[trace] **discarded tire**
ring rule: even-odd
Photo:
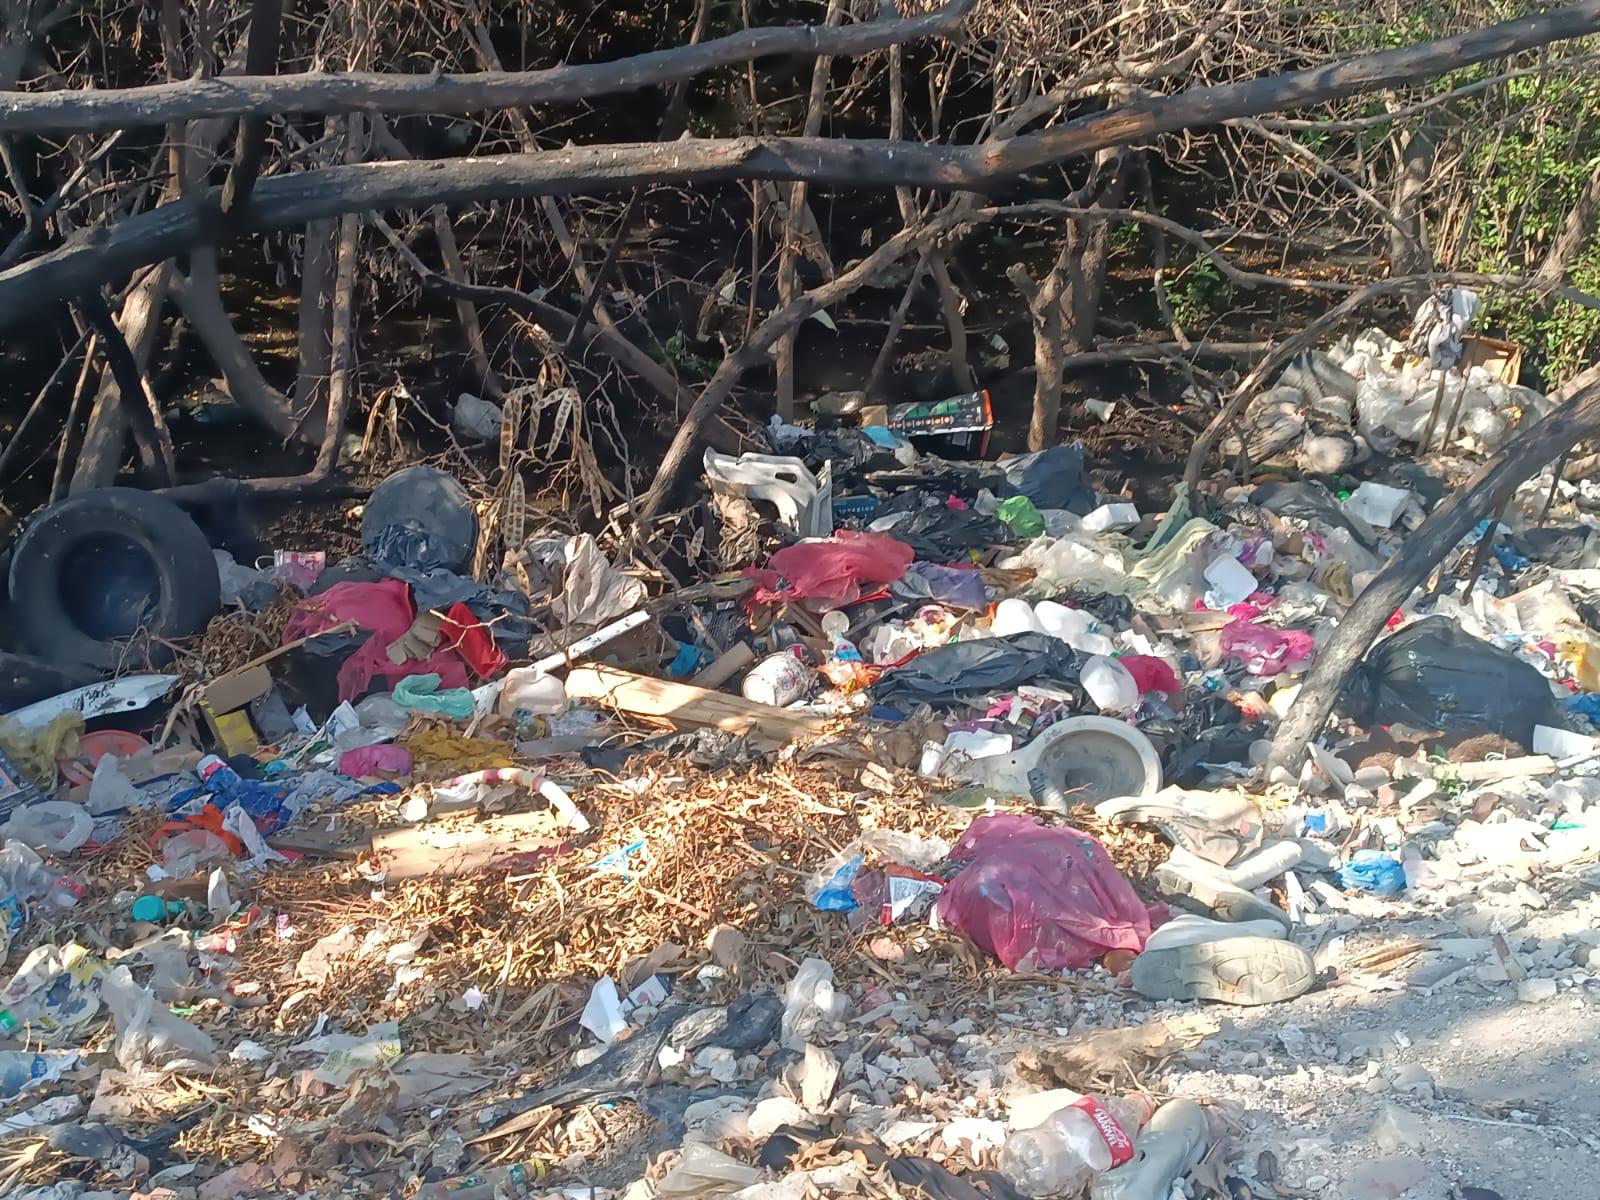
[[[13,615],[23,648],[58,662],[114,668],[124,660],[132,637],[146,638],[152,662],[171,654],[161,643],[199,633],[220,608],[220,586],[215,562],[206,536],[182,509],[164,498],[134,489],[106,488],[73,497],[44,511],[30,523],[16,545],[8,578]]]

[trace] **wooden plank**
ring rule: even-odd
[[[372,848],[389,882],[435,875],[450,877],[481,870],[499,860],[561,845],[567,839],[557,834],[557,818],[550,810],[484,818],[471,821],[432,822],[417,826],[381,831],[372,836]]]
[[[647,677],[610,667],[583,666],[570,673],[566,682],[568,699],[592,699],[627,714],[664,721],[676,727],[713,727],[735,733],[750,733],[780,745],[805,735],[820,733],[826,724],[822,717],[799,713],[686,684]]]

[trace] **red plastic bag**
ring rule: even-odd
[[[800,543],[782,549],[773,555],[766,570],[750,568],[744,573],[758,582],[753,597],[759,603],[790,600],[811,599],[823,601],[829,609],[852,604],[863,596],[862,583],[880,587],[901,579],[915,556],[911,547],[883,534],[842,531],[831,538]],[[780,581],[787,581],[787,587],[780,587]]]
[[[950,854],[952,861],[970,860],[939,896],[936,911],[943,922],[963,931],[978,948],[994,956],[1011,969],[1059,970],[1086,967],[1114,949],[1140,953],[1152,929],[1149,911],[1111,861],[1099,840],[1066,826],[1044,827],[1025,815],[999,814],[976,818]]]
[[[299,604],[286,623],[281,643],[285,644],[327,629],[353,618],[361,630],[374,635],[345,660],[337,674],[339,700],[352,701],[366,694],[375,676],[383,676],[390,686],[413,674],[439,674],[442,689],[468,686],[467,670],[460,656],[445,645],[426,660],[410,660],[398,665],[388,658],[385,648],[406,633],[416,616],[409,585],[394,578],[373,583],[341,582]]]

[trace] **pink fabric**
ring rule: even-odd
[[[1182,682],[1169,664],[1163,659],[1154,656],[1140,655],[1129,655],[1116,659],[1133,677],[1141,693],[1159,692],[1170,695],[1182,691]]]
[[[344,752],[339,759],[338,770],[340,774],[353,778],[365,777],[387,772],[407,774],[412,770],[413,758],[410,752],[402,747],[389,744],[377,744]]]
[[[1316,645],[1311,634],[1297,630],[1282,631],[1248,621],[1234,620],[1220,632],[1220,643],[1224,654],[1244,662],[1252,674],[1264,677],[1275,676],[1311,658]]]
[[[334,585],[325,592],[302,601],[285,625],[282,645],[325,630],[347,620],[355,620],[361,630],[374,635],[345,660],[338,673],[339,699],[352,702],[366,693],[375,677],[382,676],[390,686],[413,674],[439,674],[442,688],[467,687],[468,679],[465,665],[457,652],[444,647],[425,660],[413,660],[397,665],[388,658],[385,648],[406,633],[416,616],[409,585],[400,580],[387,579],[374,583],[347,582]]]
[[[901,579],[915,557],[910,547],[883,534],[843,531],[828,539],[806,542],[787,547],[772,555],[768,569],[747,568],[745,575],[757,581],[753,596],[756,602],[765,603],[804,599],[822,600],[831,609],[857,602],[863,595],[862,583],[880,587]]]
[[[1044,827],[1025,815],[1001,814],[976,818],[950,854],[953,861],[970,860],[947,886],[936,903],[942,921],[962,930],[978,948],[994,956],[1009,968],[1072,969],[1088,966],[1113,949],[1140,953],[1151,930],[1151,914],[1095,838],[1067,826]]]

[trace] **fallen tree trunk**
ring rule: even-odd
[[[1367,55],[1326,66],[1139,101],[1064,123],[1051,131],[971,146],[927,145],[888,140],[752,137],[570,147],[533,154],[411,163],[383,162],[338,166],[262,179],[238,228],[257,232],[350,213],[624,189],[655,183],[707,183],[751,178],[855,186],[923,186],[938,190],[981,191],[1033,168],[1180,130],[1390,87],[1559,40],[1600,31],[1600,0],[1583,3],[1424,44]],[[35,313],[40,304],[79,294],[92,286],[205,241],[218,241],[233,231],[221,222],[214,193],[183,200],[87,233],[82,239],[0,274],[0,328]]]
[[[1519,484],[1580,440],[1600,433],[1600,382],[1592,382],[1534,426],[1517,436],[1482,466],[1465,487],[1451,493],[1405,543],[1404,550],[1391,559],[1345,613],[1317,657],[1289,713],[1276,732],[1268,762],[1297,773],[1312,739],[1321,731],[1349,675],[1395,611],[1480,519],[1497,510]]]
[[[954,33],[977,0],[954,0],[932,14],[893,22],[872,21],[835,29],[812,26],[757,28],[694,45],[653,52],[611,62],[524,72],[489,71],[465,74],[308,73],[187,80],[144,87],[0,94],[0,132],[88,131],[224,116],[375,113],[442,115],[577,101],[668,84],[728,66],[772,56],[857,56],[903,42]]]

